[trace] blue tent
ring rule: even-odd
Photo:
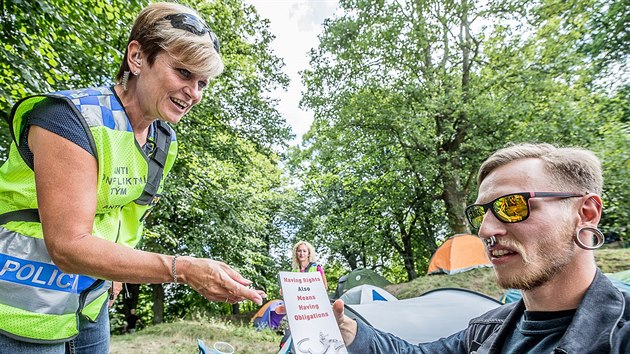
[[[372,285],[365,284],[352,288],[346,292],[340,297],[344,302],[346,304],[362,304],[377,301],[392,301],[397,300],[396,297],[391,294],[384,289]]]
[[[503,304],[507,304],[509,303],[516,302],[522,298],[522,296],[520,290],[514,289],[507,289],[502,296],[499,301]]]

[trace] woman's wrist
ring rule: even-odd
[[[190,256],[177,255],[172,258],[171,265],[171,282],[174,284],[188,284],[187,280],[187,269],[190,263]],[[175,283],[175,275],[177,280]]]
[[[172,260],[171,267],[171,269],[172,283],[176,285],[179,283],[178,275],[177,270],[177,260],[180,256],[179,255],[175,255]]]

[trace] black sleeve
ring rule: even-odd
[[[21,154],[24,158],[27,165],[33,168],[33,155],[28,144],[28,133],[31,125],[35,125],[54,133],[78,145],[95,157],[95,153],[90,146],[89,139],[80,119],[71,107],[69,102],[59,99],[48,98],[36,104],[32,110],[26,114],[27,125],[23,134],[21,134],[21,140],[19,149]]]

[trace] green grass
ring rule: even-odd
[[[391,285],[385,288],[391,293],[400,299],[416,297],[427,291],[437,288],[444,287],[451,287],[471,289],[487,295],[496,299],[500,299],[504,291],[496,285],[494,272],[492,268],[479,268],[463,273],[452,275],[440,275],[422,276],[410,282]],[[595,251],[596,262],[603,272],[608,273],[612,273],[630,269],[630,249],[626,248],[625,249],[603,248]]]
[[[209,348],[217,341],[224,341],[234,345],[237,354],[277,353],[279,349],[280,336],[269,330],[258,332],[249,325],[248,316],[242,315],[233,322],[224,322],[220,319],[208,321],[182,321],[151,326],[130,335],[116,335],[111,337],[111,354],[157,353],[170,354],[188,353],[193,354],[198,353],[196,339],[202,339]],[[400,299],[415,297],[432,289],[444,287],[456,287],[474,290],[499,299],[504,292],[495,284],[493,268],[482,268],[450,276],[442,275],[423,276],[410,282],[388,286],[387,290]],[[630,268],[630,249],[600,249],[595,252],[596,261],[599,267],[606,273],[617,272]]]
[[[386,287],[387,290],[399,299],[403,299],[416,297],[430,290],[438,288],[464,288],[474,290],[497,299],[502,295],[503,291],[496,285],[494,272],[492,268],[478,268],[467,272],[451,275],[440,275],[422,276],[410,282],[391,285]]]
[[[132,334],[111,336],[110,354],[154,353],[159,354],[176,354],[185,353],[194,354],[198,353],[197,339],[203,340],[208,348],[212,348],[213,344],[218,341],[229,342],[235,349],[235,353],[244,354],[276,353],[279,349],[280,336],[269,330],[259,332],[251,327],[228,322],[224,323],[217,320],[212,320],[207,322],[193,321],[182,321],[151,326]]]
[[[622,271],[630,269],[630,248],[604,248],[595,251],[595,256],[597,264],[601,268],[603,272],[608,273],[613,273]]]

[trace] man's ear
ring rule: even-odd
[[[580,225],[585,226],[587,225],[596,227],[598,224],[601,218],[603,206],[600,196],[593,194],[589,194],[583,202],[580,207],[579,211],[580,221]]]

